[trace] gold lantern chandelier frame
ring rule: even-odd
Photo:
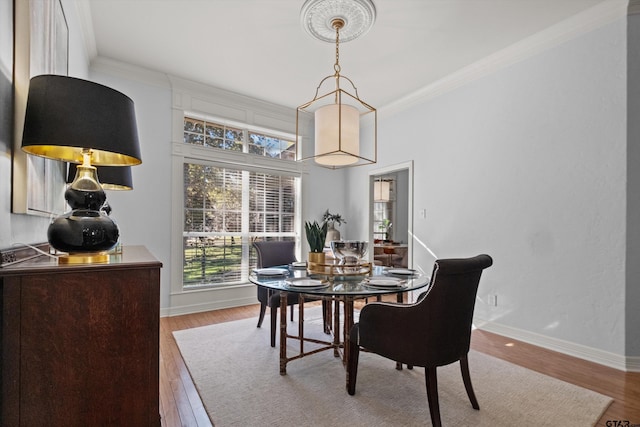
[[[346,26],[346,17],[330,17],[327,21],[335,31],[335,54],[334,73],[323,78],[317,86],[313,99],[299,106],[296,112],[296,143],[298,147],[302,147],[301,140],[302,116],[313,113],[315,117],[314,155],[300,158],[300,162],[312,159],[320,166],[332,169],[372,164],[377,162],[377,110],[360,98],[357,88],[351,79],[341,74],[339,44],[340,46],[340,31]],[[371,152],[367,153],[361,152],[360,129],[363,124],[372,126],[373,132]],[[329,81],[334,81],[334,89],[321,95],[321,90],[324,84]],[[324,41],[328,40],[327,36],[318,35],[311,29],[310,34]],[[321,4],[324,0],[310,0],[306,6],[310,3]],[[351,34],[349,41],[361,34],[362,30],[357,34]],[[351,86],[352,92],[343,88],[347,84]],[[309,8],[303,7],[303,13]],[[371,25],[372,21],[365,23]]]

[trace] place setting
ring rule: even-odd
[[[377,289],[392,289],[403,288],[407,283],[407,281],[398,278],[388,277],[372,277],[363,279],[363,284],[367,287]]]
[[[417,270],[406,268],[389,268],[384,270],[384,274],[390,276],[409,277],[413,277],[419,274]]]
[[[258,276],[269,277],[287,276],[290,274],[289,273],[288,269],[282,268],[257,268],[253,270]]]
[[[295,278],[287,279],[285,282],[287,288],[299,290],[304,289],[310,290],[327,288],[330,284],[329,281],[320,280],[306,277],[301,277],[299,278]]]

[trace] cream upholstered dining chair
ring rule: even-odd
[[[257,241],[252,243],[256,251],[257,257],[257,268],[264,268],[278,266],[284,266],[297,261],[295,253],[295,241]],[[257,298],[260,303],[260,310],[257,327],[261,327],[263,322],[267,306],[270,307],[270,330],[271,346],[275,347],[277,324],[277,310],[280,306],[280,295],[278,291],[272,290],[258,284],[257,289]],[[298,294],[290,294],[287,299],[287,305],[291,307],[291,320],[293,320],[293,306],[300,303],[300,299]],[[323,300],[323,317],[325,328],[325,332],[327,332],[327,320],[326,316],[329,311],[327,307],[327,302]],[[307,302],[315,299],[305,298]]]
[[[482,271],[492,265],[492,258],[487,255],[479,255],[471,258],[461,259],[442,259],[435,262],[429,286],[415,304],[404,304],[375,302],[365,305],[360,313],[359,322],[352,327],[349,338],[349,357],[347,369],[347,390],[350,395],[355,394],[359,354],[361,348],[411,367],[416,366],[424,367],[428,402],[433,426],[441,426],[438,397],[436,368],[459,361],[464,385],[473,408],[479,410],[479,405],[472,387],[468,362],[473,314],[477,291]]]

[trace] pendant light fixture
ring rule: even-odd
[[[374,181],[374,202],[390,202],[390,181],[381,179]]]
[[[339,53],[340,41],[346,42],[354,39],[368,31],[375,19],[375,8],[371,0],[307,0],[301,9],[301,18],[303,26],[310,35],[322,41],[335,43],[335,56],[334,73],[321,80],[312,100],[298,107],[296,115],[296,145],[302,147],[302,126],[303,116],[314,114],[314,155],[302,157],[302,161],[313,159],[318,165],[333,169],[376,163],[377,159],[377,110],[359,98],[357,89],[351,79],[340,74]],[[368,144],[364,144],[361,130],[364,126],[372,126],[373,133]],[[322,94],[321,89],[326,81],[334,82],[333,90]]]

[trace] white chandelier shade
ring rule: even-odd
[[[358,109],[349,105],[331,104],[320,108],[315,111],[315,162],[322,165],[341,166],[349,165],[358,162],[360,139],[359,141],[360,125],[360,117]]]

